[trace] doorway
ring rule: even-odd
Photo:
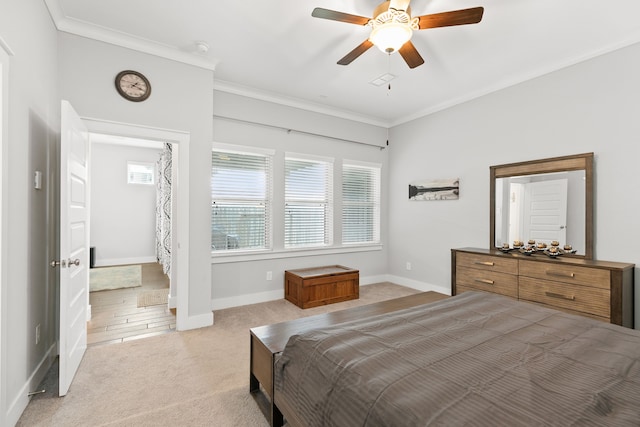
[[[87,345],[122,342],[175,331],[175,314],[168,307],[168,296],[170,289],[172,219],[173,215],[172,196],[172,184],[175,180],[172,160],[173,144],[144,139],[91,133],[91,183],[90,188],[91,210],[90,219],[91,263],[89,286],[89,304],[91,308],[91,319],[87,326]]]
[[[188,212],[189,208],[188,175],[189,137],[188,133],[106,121],[84,118],[85,122],[90,133],[108,135],[124,138],[134,138],[143,140],[170,143],[173,148],[173,170],[176,178],[174,188],[173,215],[171,221],[171,228],[173,232],[171,238],[172,243],[170,281],[168,307],[175,310],[175,330],[188,329],[188,297],[189,293],[188,282],[189,232]]]

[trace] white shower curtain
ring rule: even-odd
[[[158,176],[157,189],[156,220],[156,255],[159,263],[163,266],[163,270],[165,274],[170,275],[171,265],[171,224],[172,202],[172,145],[169,143],[165,143],[164,149],[157,163]]]

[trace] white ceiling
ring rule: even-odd
[[[45,0],[59,30],[101,40],[214,70],[216,89],[266,98],[384,126],[392,126],[640,41],[640,0],[597,1],[593,0],[411,0],[412,16],[480,6],[486,8],[480,24],[415,31],[412,40],[426,63],[411,71],[398,54],[386,55],[374,47],[346,67],[335,63],[369,36],[366,27],[310,17],[313,7],[319,7],[369,17],[380,0],[252,0],[236,1],[200,0]],[[368,83],[386,73],[395,75],[390,92],[386,85],[378,87]],[[204,41],[211,47],[206,54],[196,53],[196,41]]]

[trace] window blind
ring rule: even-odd
[[[333,205],[332,182],[333,166],[332,162],[301,158],[285,157],[285,248],[312,246],[330,245],[332,241],[332,229]]]
[[[155,173],[155,166],[151,163],[131,162],[127,162],[127,184],[136,184],[153,185],[155,181],[154,179]]]
[[[270,248],[271,212],[271,194],[272,156],[250,153],[219,151],[213,150],[212,157],[211,190],[212,205],[211,220],[211,250],[218,251],[244,249],[263,249]]]
[[[352,243],[378,243],[380,239],[380,167],[345,164],[343,165],[342,184],[342,242],[347,244]]]

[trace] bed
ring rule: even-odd
[[[288,426],[408,426],[442,425],[577,426],[640,425],[640,331],[633,330],[488,293],[466,292],[457,296],[433,303],[318,329],[292,336],[274,366],[274,403],[284,416]]]

